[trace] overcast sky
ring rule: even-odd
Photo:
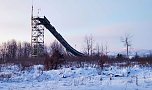
[[[152,49],[152,0],[34,0],[34,13],[36,16],[39,8],[41,13],[38,15],[45,16],[49,19],[51,23],[70,45],[77,49],[81,51],[83,47],[84,43],[84,37],[91,34],[93,35],[95,42],[98,42],[100,44],[107,44],[110,51],[121,50],[124,48],[123,43],[121,43],[120,37],[124,36],[126,33],[130,33],[133,37],[132,38],[132,48],[141,49]],[[32,0],[0,0],[0,43],[11,39],[15,39],[21,41],[26,41],[30,42],[31,34],[31,28],[30,24],[31,10]],[[49,31],[45,29],[45,43],[48,44],[55,39]]]

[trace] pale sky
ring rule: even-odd
[[[132,48],[141,49],[152,49],[152,40],[151,42],[152,36],[152,0],[34,0],[35,15],[37,15],[38,9],[40,9],[40,14],[38,15],[45,16],[50,20],[50,22],[56,29],[67,41],[70,45],[79,50],[82,51],[84,43],[84,36],[92,34],[96,43],[97,42],[100,44],[107,44],[110,51],[115,51],[120,50],[124,47],[122,41],[121,43],[120,37],[124,36],[126,33],[130,33],[133,37],[132,38]],[[31,34],[31,28],[30,24],[31,10],[32,0],[0,0],[0,43],[11,39],[15,39],[21,41],[26,41],[30,42]],[[55,40],[53,36],[49,31],[45,29],[45,43],[48,44]]]

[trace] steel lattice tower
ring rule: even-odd
[[[32,51],[31,56],[33,57],[37,57],[45,55],[44,54],[44,26],[40,24],[41,23],[37,20],[33,18],[37,18],[38,16],[37,17],[33,17],[33,7],[32,5],[32,9],[31,24],[32,29],[31,34],[31,41]]]

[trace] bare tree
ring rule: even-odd
[[[101,50],[99,44],[97,42],[96,46],[96,50],[97,56],[100,56],[101,52]]]
[[[101,46],[101,55],[104,55],[104,47],[102,43]]]
[[[7,48],[8,52],[7,52],[9,56],[7,57],[9,58],[13,58],[13,60],[16,56],[17,47],[17,43],[16,40],[10,40],[12,41],[8,41],[7,44]]]
[[[85,36],[84,43],[85,41],[86,47],[87,48],[85,48],[87,52],[88,55],[92,55],[93,53],[94,47],[93,49],[94,44],[94,40],[92,35],[88,36]]]
[[[2,61],[3,60],[5,60],[7,51],[7,47],[6,43],[2,43],[0,47],[0,52]]]
[[[108,52],[109,54],[108,47],[107,43],[106,42],[105,49],[105,54],[107,57]]]
[[[131,45],[131,40],[132,36],[129,34],[127,34],[123,37],[121,37],[121,42],[125,43],[124,44],[125,47],[126,45],[126,53],[128,59],[129,53],[129,48]]]
[[[55,40],[52,44],[51,42],[50,49],[50,53],[52,54],[56,51],[58,51],[63,54],[65,53],[64,47],[57,41]]]
[[[107,44],[103,45],[104,44],[99,45],[97,42],[96,47],[96,51],[97,55],[106,55],[106,57],[109,52],[108,49],[108,45]]]
[[[17,47],[17,58],[21,58],[22,54],[22,47],[21,42],[18,42]]]
[[[28,58],[29,57],[31,52],[31,48],[30,43],[26,42],[23,42],[22,45],[23,45],[22,49],[22,53],[24,58]]]
[[[45,44],[44,46],[44,54],[47,55],[48,55],[48,48]]]

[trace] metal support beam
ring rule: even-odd
[[[32,56],[33,57],[39,57],[44,55],[44,26],[40,24],[40,21],[33,19],[33,18],[32,16],[31,22],[32,30],[31,35],[31,39],[32,53],[31,52]]]

